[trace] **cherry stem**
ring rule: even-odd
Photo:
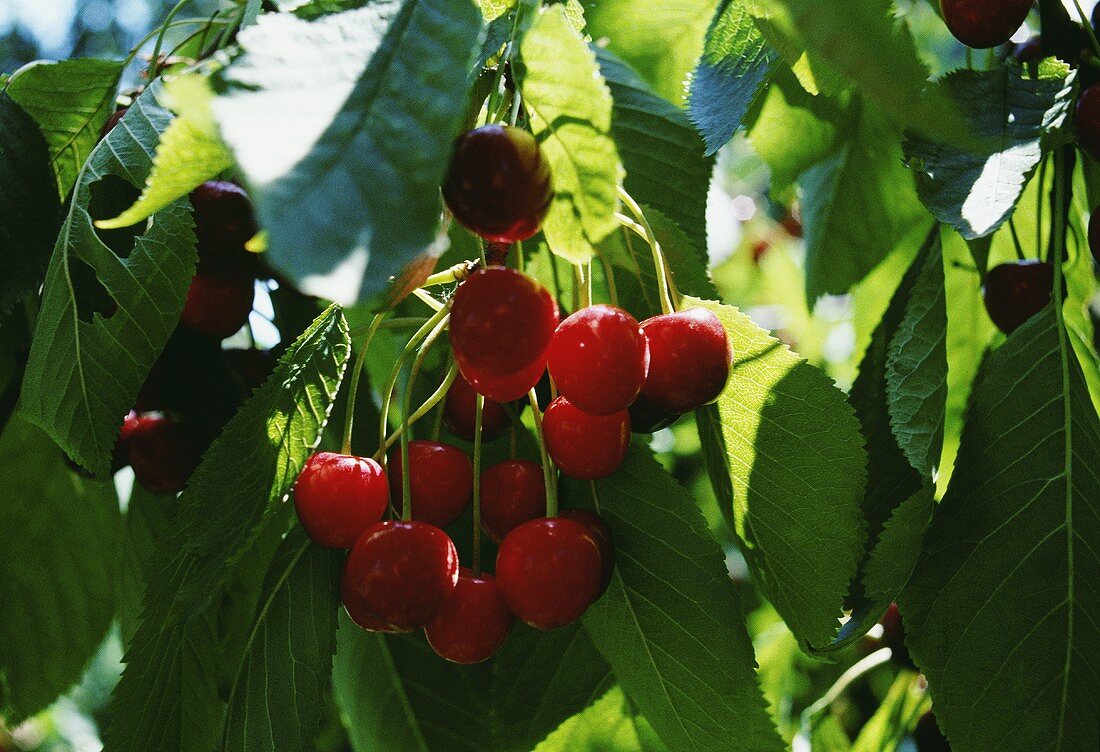
[[[1044,201],[1040,199],[1037,203],[1036,228],[1036,248],[1040,250],[1043,246],[1043,230],[1042,226],[1044,209],[1043,205]],[[1048,160],[1045,156],[1041,162],[1039,172],[1039,179],[1038,186],[1039,196],[1043,195],[1047,169]]]
[[[475,262],[467,261],[463,261],[445,270],[430,275],[420,287],[430,287],[457,282],[461,282],[468,278],[478,267]]]
[[[612,305],[618,307],[619,304],[616,284],[612,267],[609,261],[602,256],[598,256],[602,266],[610,298]]]
[[[438,337],[446,329],[449,316],[444,314],[421,344],[409,372],[402,407],[402,422],[400,428],[402,468],[402,494],[403,498],[402,517],[405,521],[412,520],[410,472],[408,453],[410,437],[410,407],[415,383],[427,354]],[[383,424],[383,433],[386,428]]]
[[[812,719],[830,706],[835,700],[841,696],[851,684],[874,669],[889,662],[892,657],[892,649],[884,647],[866,656],[847,669],[826,692],[823,696],[803,711],[801,718],[802,732],[808,736],[810,732]]]
[[[1074,4],[1088,35],[1094,51],[1100,58],[1100,43],[1092,27],[1091,21],[1084,11],[1082,6],[1078,0],[1074,0]]]
[[[457,376],[457,367],[452,364],[440,385],[434,393],[418,408],[409,416],[408,423],[410,427],[420,420],[430,411],[443,400]],[[405,430],[404,421],[385,441],[385,451],[388,451],[393,444],[398,441]],[[433,438],[438,439],[440,430],[439,425],[442,415],[441,410],[433,432]]]
[[[384,330],[415,327],[418,328],[428,320],[427,317],[399,317],[384,321],[376,328]],[[365,335],[370,332],[374,325],[373,320],[370,325],[354,328],[350,330],[350,336],[353,340]]]
[[[1026,257],[1021,244],[1013,218],[1010,217],[1008,221],[1011,236],[1014,243],[1016,252],[1019,260],[1024,260]]]
[[[637,220],[637,223],[629,221],[627,217],[617,214],[620,222],[627,220],[626,226],[641,235],[651,247],[663,313],[667,314],[676,310],[672,295],[675,290],[677,298],[680,294],[675,289],[663,252],[652,228],[642,209],[623,187],[619,185],[618,190],[619,198],[627,207]]]
[[[516,268],[520,273],[524,273],[525,265],[523,246],[522,241],[517,241],[515,245],[516,249],[515,257],[516,259]]]
[[[190,0],[181,0],[168,12],[160,29],[153,49],[148,76],[148,80],[151,82],[156,78],[160,52],[163,44],[164,39],[170,24],[178,13],[185,7]]]
[[[353,368],[346,407],[345,421],[341,451],[344,455],[350,455],[354,422],[355,410],[359,385],[369,346],[383,320],[385,312],[375,316],[366,330],[363,342]]]
[[[478,393],[476,397],[475,422],[475,429],[473,447],[473,492],[472,505],[473,527],[472,556],[472,570],[475,577],[479,576],[481,572],[481,500],[480,485],[484,396]]]
[[[544,481],[546,493],[546,517],[554,517],[558,516],[558,504],[554,468],[546,448],[543,427],[542,414],[538,406],[537,392],[533,389],[528,392],[535,428],[535,433],[544,474]]]

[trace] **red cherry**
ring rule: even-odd
[[[462,375],[458,374],[454,382],[448,391],[444,405],[443,420],[450,431],[456,436],[466,441],[473,441],[476,427],[476,402],[477,392]],[[511,425],[511,417],[503,405],[495,400],[486,399],[483,406],[482,419],[482,440],[491,440],[506,432]]]
[[[1012,46],[1012,55],[1019,63],[1033,63],[1038,62],[1043,59],[1044,55],[1043,45],[1041,36],[1037,35],[1031,37],[1026,41]]]
[[[526,397],[529,391],[539,383],[546,372],[545,358],[541,357],[528,367],[516,373],[499,376],[494,376],[472,373],[468,376],[469,382],[476,392],[496,402],[502,403],[513,402]]]
[[[1100,209],[1092,213],[1090,217],[1088,229],[1088,243],[1093,256],[1097,263],[1100,264]],[[1099,4],[1096,8],[1100,8]]]
[[[111,473],[116,472],[129,464],[129,452],[131,439],[143,422],[140,415],[132,409],[124,418],[123,422],[112,453],[112,460]]]
[[[1033,4],[1033,0],[939,0],[945,23],[954,36],[965,45],[978,49],[992,48],[1006,43],[1023,24]]]
[[[127,439],[129,463],[134,471],[136,481],[156,494],[174,494],[182,491],[187,481],[198,465],[205,447],[197,431],[192,426],[176,423],[163,415],[152,414],[138,416],[135,424],[131,424]]]
[[[331,548],[351,548],[365,530],[382,519],[388,505],[389,491],[387,479],[380,465],[372,459],[327,452],[319,452],[310,457],[296,482],[294,490],[294,504],[299,520],[312,540],[323,546]]]
[[[473,466],[467,454],[456,447],[432,441],[417,440],[409,442],[409,461],[410,493],[413,519],[441,527],[449,524],[459,517],[469,504],[472,496],[473,480]],[[395,508],[400,511],[403,507],[403,477],[400,447],[395,447],[390,454],[389,461],[390,495]]]
[[[915,670],[916,666],[912,659],[905,642],[905,632],[900,612],[897,604],[893,603],[889,607],[880,622],[883,627],[883,643],[892,650],[892,659],[900,666]]]
[[[445,201],[458,222],[473,232],[491,241],[507,243],[525,240],[536,233],[549,208],[552,196],[550,168],[533,136],[524,130],[506,125],[487,125],[462,135],[457,139],[448,173],[442,188]]]
[[[474,272],[457,290],[454,296],[450,319],[450,342],[461,371],[473,385],[476,376],[503,376],[527,369],[544,356],[559,320],[557,304],[546,289],[536,281],[514,270],[501,267],[491,267]]]
[[[253,305],[254,293],[254,277],[244,274],[212,274],[198,273],[194,277],[188,290],[185,305],[181,315],[181,324],[195,332],[222,339],[232,336],[246,324]]]
[[[645,338],[636,320],[628,313],[618,308],[606,305],[594,305],[576,312],[559,324],[548,349],[548,369],[561,394],[580,409],[594,415],[607,415],[627,409],[639,395],[648,367],[648,352]]]
[[[487,572],[477,576],[464,566],[460,571],[457,585],[425,628],[425,635],[429,644],[438,655],[451,662],[466,665],[474,664],[487,660],[501,647],[510,632],[514,619],[499,590],[495,578]]]
[[[451,539],[439,527],[416,521],[383,521],[371,526],[355,544],[346,562],[346,585],[344,599],[350,613],[372,613],[382,622],[403,630],[417,629],[426,625],[453,590],[458,580],[458,563],[457,552]]]
[[[501,543],[496,562],[497,583],[510,610],[520,619],[535,628],[549,630],[570,624],[582,615],[599,593],[603,564],[598,543],[588,528],[575,520],[560,518],[541,518],[524,523],[510,532]]]
[[[229,367],[231,373],[244,395],[250,394],[265,383],[272,373],[277,365],[279,353],[274,350],[231,348],[223,351],[222,355]]]
[[[193,213],[198,253],[203,264],[221,268],[245,266],[255,261],[255,255],[245,250],[244,246],[258,231],[252,204],[247,194],[240,186],[228,181],[207,181],[192,191],[190,197]]]
[[[631,422],[631,432],[639,434],[651,434],[673,425],[681,416],[675,413],[671,413],[659,407],[643,394],[635,401],[628,410]]]
[[[1081,148],[1084,152],[1095,160],[1100,160],[1100,83],[1087,88],[1080,94],[1075,111],[1075,123],[1078,135],[1078,141]]]
[[[607,477],[616,471],[626,456],[630,441],[630,417],[626,410],[607,416],[594,416],[580,410],[563,397],[559,397],[548,406],[543,419],[543,429],[548,453],[556,466],[569,476],[580,479],[593,480]]]
[[[685,413],[717,399],[728,381],[732,356],[726,332],[716,315],[702,307],[653,317],[643,322],[641,326],[649,344],[650,360],[649,370],[642,392],[658,407],[671,413]]]
[[[985,306],[990,317],[1001,331],[1010,334],[1050,303],[1053,287],[1054,269],[1049,263],[1033,260],[1026,260],[996,266],[987,273],[983,292]]]
[[[341,571],[340,586],[341,599],[348,614],[354,623],[362,629],[369,632],[395,634],[411,632],[413,629],[401,629],[387,623],[364,606],[361,600],[355,597],[352,579],[347,564],[349,557]]]
[[[494,543],[499,543],[513,529],[523,523],[544,515],[546,502],[544,473],[538,463],[520,459],[510,459],[494,465],[483,472],[480,479],[481,507],[481,528]]]
[[[101,129],[100,136],[101,140],[109,134],[119,122],[129,109],[127,108],[120,108],[111,114]]]
[[[597,598],[605,592],[612,578],[615,564],[615,550],[611,530],[602,517],[593,511],[584,509],[572,509],[561,512],[560,517],[573,520],[583,525],[591,532],[599,547],[602,561],[601,578],[601,584]]]

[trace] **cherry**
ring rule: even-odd
[[[1012,55],[1019,63],[1033,63],[1041,61],[1044,56],[1044,50],[1041,36],[1037,35],[1031,37],[1023,43],[1015,44],[1012,48]]]
[[[252,276],[238,273],[214,274],[200,272],[195,275],[188,290],[185,304],[181,316],[181,324],[195,332],[220,339],[226,338],[236,333],[246,324],[253,305],[254,295],[254,280]]]
[[[473,486],[473,466],[467,454],[456,447],[432,441],[416,440],[408,442],[410,493],[413,519],[441,527],[451,523],[461,515],[471,501]],[[403,474],[400,448],[396,447],[391,451],[389,462],[390,493],[393,506],[400,511],[403,507]]]
[[[271,375],[278,363],[279,353],[274,350],[267,350],[247,348],[230,348],[223,351],[222,355],[226,362],[232,375],[243,395],[247,396],[264,384]]]
[[[347,563],[350,559],[349,557],[341,571],[340,586],[341,599],[349,616],[356,625],[368,632],[393,634],[406,633],[413,631],[412,629],[401,629],[385,622],[375,614],[367,609],[359,598],[355,597],[352,578],[349,574]]]
[[[513,402],[527,396],[528,392],[539,384],[546,373],[545,357],[541,357],[528,367],[515,373],[499,376],[471,373],[469,377],[469,382],[476,392],[481,394],[487,398],[499,403]]]
[[[187,481],[198,465],[205,447],[200,435],[192,426],[177,423],[161,414],[140,415],[131,424],[128,434],[128,458],[136,479],[142,486],[158,494],[174,494],[182,491]]]
[[[492,267],[477,271],[459,286],[454,296],[450,319],[450,342],[462,374],[474,385],[478,376],[503,376],[528,369],[544,356],[559,321],[557,304],[546,289],[536,281],[514,270],[501,267]]]
[[[564,626],[578,619],[599,594],[603,567],[599,544],[586,526],[574,520],[557,517],[536,519],[525,523],[510,532],[501,543],[496,562],[497,584],[510,610],[520,619],[535,628],[547,630]]]
[[[191,192],[190,197],[193,213],[198,252],[203,263],[224,267],[245,264],[254,259],[254,255],[244,249],[245,245],[258,231],[252,204],[247,194],[240,186],[228,181],[213,180],[205,182]]]
[[[653,317],[640,324],[649,344],[650,366],[642,392],[654,404],[667,412],[682,414],[716,400],[723,390],[729,377],[732,355],[726,332],[716,315],[702,307]]]
[[[344,600],[350,614],[371,613],[382,622],[401,630],[419,629],[425,626],[454,589],[458,579],[458,557],[453,541],[438,527],[418,521],[383,521],[371,526],[360,538],[352,549],[346,562]]]
[[[629,407],[629,411],[632,432],[640,434],[651,434],[668,427],[672,425],[680,418],[680,414],[667,412],[655,404],[643,394]]]
[[[443,421],[454,435],[466,441],[473,441],[476,427],[476,398],[478,393],[462,375],[458,374],[447,394],[444,405]],[[503,405],[495,400],[487,399],[483,403],[482,422],[482,440],[491,440],[506,432],[511,425],[511,417]]]
[[[612,578],[615,564],[615,550],[611,530],[602,517],[593,511],[585,509],[572,509],[561,512],[560,517],[573,520],[585,526],[593,536],[599,546],[602,564],[601,575],[601,584],[597,598],[605,592]]]
[[[609,305],[593,305],[572,314],[559,324],[551,341],[548,352],[548,370],[560,393],[581,410],[594,415],[609,415],[627,409],[639,395],[648,367],[648,352],[645,338],[636,320],[626,311]]]
[[[928,711],[921,716],[913,733],[915,743],[918,752],[951,752],[951,746],[939,727],[938,723],[933,711]]]
[[[1088,243],[1093,256],[1098,264],[1100,264],[1100,210],[1096,210],[1090,216],[1088,228]],[[1100,4],[1096,7],[1100,8]]]
[[[917,668],[905,644],[905,632],[900,612],[896,603],[890,605],[880,622],[883,627],[883,643],[891,649],[893,659],[899,666],[913,670]]]
[[[1009,335],[1051,302],[1054,272],[1052,265],[1042,261],[1026,260],[996,266],[988,272],[983,290],[985,306],[990,317],[1000,330]]]
[[[1075,123],[1078,134],[1078,141],[1081,148],[1086,154],[1096,160],[1100,160],[1100,83],[1084,89],[1079,96],[1075,112]]]
[[[456,587],[424,629],[429,644],[438,655],[451,662],[466,665],[476,664],[488,659],[501,647],[510,632],[514,619],[500,592],[495,578],[486,572],[476,576],[464,566],[460,571]]]
[[[111,114],[101,129],[100,136],[101,140],[109,134],[124,116],[128,110],[128,108],[120,108]]]
[[[985,49],[999,46],[1007,42],[1025,21],[1033,4],[1033,0],[939,0],[944,20],[952,34],[962,43],[972,48]]]
[[[630,417],[626,410],[607,416],[594,416],[581,411],[564,397],[559,397],[548,406],[543,419],[543,428],[547,450],[555,465],[568,475],[578,479],[593,480],[609,476],[620,466],[626,455],[630,441]]]
[[[493,124],[481,127],[460,136],[455,145],[451,163],[442,190],[446,204],[460,224],[488,240],[507,243],[525,240],[536,233],[549,208],[552,196],[550,168],[533,136],[524,130],[510,126]]]
[[[124,418],[123,422],[112,453],[112,460],[111,473],[116,472],[129,464],[129,454],[131,439],[142,423],[142,419],[138,412],[131,410]],[[74,463],[71,465],[81,473],[83,469]]]
[[[323,546],[331,548],[351,548],[367,528],[381,520],[386,511],[389,497],[389,486],[382,467],[373,459],[328,452],[319,452],[310,457],[297,479],[294,489],[294,503],[299,520],[312,540]]]
[[[481,474],[480,482],[481,504],[481,528],[494,543],[499,543],[513,529],[523,523],[541,516],[545,513],[546,498],[544,473],[539,464],[524,459],[510,459],[490,467]]]

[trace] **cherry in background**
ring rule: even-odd
[[[992,48],[1006,43],[1024,23],[1033,4],[1033,0],[939,0],[945,23],[954,36],[965,45],[978,49]]]
[[[498,588],[495,578],[486,572],[476,576],[464,566],[460,571],[457,585],[425,628],[425,635],[429,644],[437,654],[447,660],[458,664],[469,665],[487,660],[503,645],[514,623],[514,618]]]
[[[550,168],[533,136],[524,130],[512,126],[492,124],[484,126],[462,135],[456,142],[450,166],[442,190],[448,207],[459,223],[487,240],[508,243],[525,240],[536,233],[549,208],[552,197]]]
[[[174,422],[170,418],[157,414],[140,415],[127,426],[126,446],[129,463],[133,469],[136,481],[146,488],[158,494],[174,494],[181,491],[199,463],[206,444],[199,432],[193,426]]]
[[[1078,141],[1082,150],[1094,160],[1100,160],[1100,83],[1084,89],[1079,96],[1075,112],[1075,123],[1078,135]]]
[[[611,531],[605,520],[595,512],[587,509],[572,509],[561,512],[560,517],[581,523],[591,532],[599,547],[602,561],[601,584],[597,598],[605,592],[613,575],[615,563],[615,549]]]
[[[389,499],[389,485],[385,474],[380,465],[372,459],[329,452],[320,452],[310,457],[295,483],[294,500],[297,516],[310,538],[320,545],[331,548],[351,548],[368,527],[380,521],[385,513]]]
[[[600,593],[603,567],[599,544],[586,526],[574,520],[558,517],[532,520],[512,530],[501,543],[496,562],[497,584],[509,608],[516,617],[535,628],[549,630],[567,625],[579,618]]]
[[[255,261],[255,255],[245,250],[244,246],[258,230],[252,204],[246,193],[240,186],[228,181],[215,180],[204,183],[190,193],[200,265],[203,271],[243,269]]]
[[[391,625],[398,630],[412,630],[424,627],[455,588],[458,578],[458,557],[454,544],[444,531],[435,526],[415,521],[385,521],[374,524],[362,535],[351,551],[345,565],[346,583],[343,594],[345,605],[350,615],[372,614],[383,624]]]
[[[905,632],[901,614],[896,603],[890,605],[880,622],[883,628],[883,644],[892,650],[892,658],[899,666],[913,670],[917,668],[911,656],[905,643]]]
[[[715,400],[721,394],[729,377],[732,355],[725,329],[715,314],[703,308],[693,308],[687,310],[653,317],[642,322],[641,326],[648,342],[650,359],[649,370],[642,392],[653,404],[669,413],[682,414]]]
[[[409,461],[410,495],[413,519],[441,527],[451,523],[461,515],[471,501],[473,486],[473,468],[469,457],[459,448],[433,441],[415,440],[408,443]],[[397,510],[403,509],[403,476],[400,447],[395,447],[390,453],[388,470],[392,503]]]
[[[458,374],[447,394],[444,405],[443,420],[448,429],[457,437],[466,441],[474,441],[476,425],[476,404],[477,392],[462,375]],[[503,434],[511,425],[511,418],[506,408],[501,403],[487,398],[483,403],[482,420],[482,440],[490,440]]]
[[[985,306],[990,317],[1001,331],[1010,334],[1050,303],[1054,284],[1054,268],[1044,261],[1026,260],[996,266],[987,273],[983,294]]]
[[[559,321],[557,304],[547,290],[535,280],[514,270],[501,267],[493,267],[477,271],[458,287],[453,299],[449,330],[452,349],[462,373],[477,388],[477,376],[503,376],[525,370],[543,358]]]
[[[622,463],[629,447],[631,430],[629,413],[625,410],[606,416],[594,416],[580,410],[564,397],[559,397],[548,406],[543,419],[543,429],[547,450],[555,465],[571,477],[586,480],[594,480],[606,477],[614,473]]]
[[[544,474],[539,464],[525,459],[509,459],[490,467],[481,474],[480,483],[481,505],[481,527],[488,537],[497,545],[512,530],[521,524],[544,515],[546,502]]]
[[[645,338],[636,320],[627,312],[609,305],[594,305],[576,312],[560,323],[551,341],[548,352],[548,370],[560,393],[579,409],[594,415],[609,415],[627,409],[639,395],[648,369],[648,351]]]
[[[118,124],[128,110],[128,108],[119,108],[108,118],[101,129],[100,136],[101,140],[107,136]]]
[[[219,339],[224,339],[236,333],[246,324],[254,303],[254,276],[242,273],[213,274],[201,272],[195,275],[188,290],[180,321],[182,325],[195,332]]]

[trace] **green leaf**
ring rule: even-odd
[[[903,164],[896,134],[880,112],[866,100],[858,103],[858,123],[835,154],[806,172],[801,178],[806,236],[806,293],[810,308],[822,295],[847,293],[852,285],[861,280],[892,250],[927,217],[916,194],[913,178]]]
[[[583,0],[588,33],[594,40],[607,39],[609,49],[642,75],[656,92],[676,105],[684,103],[688,78],[704,48],[704,40],[719,0],[664,0],[659,3],[640,3],[635,0]]]
[[[691,77],[689,104],[690,115],[706,142],[706,154],[713,154],[730,140],[742,126],[751,104],[765,92],[778,57],[767,43],[742,0],[722,0],[708,30],[702,55]]]
[[[216,77],[220,92],[214,103],[215,118],[247,181],[268,240],[267,256],[305,292],[344,303],[370,300],[388,286],[390,278],[435,241],[441,212],[439,188],[448,164],[454,137],[465,113],[470,67],[480,49],[483,17],[471,0],[408,0],[400,6],[389,0],[308,22],[283,14],[266,14],[238,36],[244,53]]]
[[[727,572],[722,554],[693,498],[666,473],[649,453],[634,447],[616,474],[595,484],[563,480],[562,497],[569,505],[593,506],[611,528],[616,548],[616,570],[606,594],[589,608],[583,619],[587,632],[609,662],[620,685],[671,750],[780,750],[783,746],[770,719],[756,678],[754,657],[739,599]]]
[[[100,131],[114,109],[113,102],[123,67],[120,62],[87,58],[55,62],[43,61],[34,62],[16,72],[5,91],[37,121],[49,146],[50,159],[60,199],[64,200],[72,189],[85,162],[99,140]]]
[[[862,729],[852,747],[852,752],[896,752],[906,734],[912,730],[922,715],[931,709],[927,691],[919,675],[910,671],[902,671],[896,678],[875,713]]]
[[[612,133],[626,172],[624,187],[640,205],[656,208],[662,215],[676,224],[696,250],[704,270],[706,265],[706,206],[714,160],[704,156],[704,145],[683,111],[654,94],[646,83],[631,69],[607,51],[597,49],[597,59],[613,98]]]
[[[145,219],[180,198],[188,195],[191,190],[232,166],[234,161],[221,139],[210,108],[212,96],[207,80],[195,74],[169,80],[158,98],[162,105],[177,113],[161,137],[141,196],[137,202],[117,217],[97,222],[97,226],[105,229],[126,227]]]
[[[245,658],[231,688],[223,748],[230,750],[268,750],[312,752],[321,717],[322,703],[331,670],[340,600],[337,590],[342,553],[311,544],[300,526],[286,537],[276,554],[264,583],[261,604],[245,649]]]
[[[1066,333],[1051,305],[1011,335],[990,357],[974,393],[951,486],[936,511],[921,560],[900,601],[907,628],[909,648],[928,680],[940,725],[955,748],[976,752],[1010,752],[1058,748],[1065,752],[1095,750],[1100,743],[1095,715],[1100,699],[1095,677],[1100,673],[1100,628],[1095,617],[1100,599],[1100,482],[1094,460],[1100,453],[1100,423]]]
[[[1066,123],[1075,92],[1075,74],[1064,64],[1050,58],[1042,63],[1033,78],[1022,65],[1011,62],[989,71],[959,70],[942,79],[944,89],[967,119],[974,134],[982,138],[982,150],[953,146],[933,137],[910,136],[904,147],[910,165],[916,173],[919,196],[936,219],[955,228],[968,240],[987,236],[999,228],[1013,213],[1027,183],[1043,156],[1042,141]]]
[[[80,478],[66,467],[63,455],[43,432],[15,416],[0,435],[0,530],[0,608],[5,616],[0,621],[0,714],[13,729],[19,722],[45,708],[77,681],[102,641],[114,615],[120,532],[119,505],[113,486]]]
[[[705,306],[720,318],[730,338],[734,357],[730,381],[717,404],[721,432],[712,429],[703,436],[710,463],[724,462],[733,488],[716,483],[716,493],[732,490],[732,497],[718,498],[721,504],[732,506],[736,530],[756,581],[805,649],[826,646],[838,632],[842,603],[863,551],[865,536],[859,501],[863,498],[867,459],[857,419],[832,381],[734,308],[687,297],[683,306]]]
[[[7,94],[0,94],[0,252],[5,260],[5,272],[0,281],[0,315],[5,314],[28,294],[37,292],[42,281],[61,222],[63,213],[49,159],[48,147],[34,119]]]
[[[126,412],[130,409],[144,380],[177,324],[194,268],[195,255],[189,202],[176,200],[157,215],[126,257],[118,256],[92,228],[92,203],[100,193],[110,199],[120,190],[142,185],[152,167],[151,156],[171,117],[155,100],[160,87],[155,83],[134,102],[121,122],[94,151],[81,174],[46,275],[41,306],[19,404],[29,420],[45,430],[74,461],[99,475],[107,475],[112,447]]]
[[[150,750],[206,752],[215,745],[223,708],[216,690],[227,659],[213,625],[219,614],[214,606],[248,543],[264,535],[263,520],[278,520],[290,487],[319,439],[346,366],[350,348],[347,325],[340,311],[332,306],[284,353],[273,376],[248,399],[210,448],[180,499],[173,540],[162,550],[156,574],[147,590],[142,621],[125,658],[127,665],[109,708],[104,744],[117,752]]]
[[[518,67],[520,86],[532,130],[550,167],[555,195],[542,229],[553,252],[575,263],[587,262],[595,252],[594,247],[618,227],[614,214],[618,208],[617,188],[622,178],[622,169],[612,132],[612,98],[592,52],[568,20],[563,6],[555,5],[542,10],[521,43]]]
[[[616,687],[583,711],[569,719],[535,748],[533,752],[574,752],[581,749],[590,752],[655,752],[668,749],[657,740],[657,746],[646,744],[649,740],[639,734],[636,724],[636,713],[632,712],[629,701],[620,689]]]

